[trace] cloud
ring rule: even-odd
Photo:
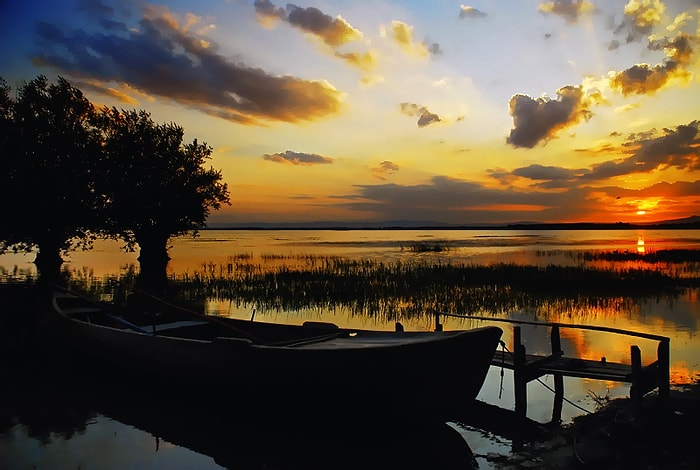
[[[469,18],[473,19],[486,17],[487,15],[486,13],[479,10],[471,6],[460,5],[460,9],[459,16],[460,19]]]
[[[272,161],[278,163],[288,163],[295,165],[309,166],[319,164],[328,164],[333,163],[333,159],[329,157],[325,157],[317,154],[312,154],[300,152],[295,152],[287,149],[284,153],[265,154],[263,157],[264,160]]]
[[[375,66],[377,61],[375,55],[371,52],[361,53],[351,52],[345,53],[339,52],[335,52],[335,56],[340,58],[346,61],[350,64],[364,71],[368,71],[372,70]]]
[[[544,14],[552,14],[563,17],[567,23],[572,24],[578,22],[579,18],[596,10],[595,5],[585,0],[556,0],[552,2],[541,3],[538,8],[539,11]]]
[[[595,164],[585,169],[571,169],[560,167],[535,165],[514,169],[512,175],[540,182],[539,186],[545,188],[559,188],[575,186],[585,182],[600,181],[615,177],[638,173],[649,173],[653,171],[674,168],[679,170],[694,171],[700,170],[700,140],[699,133],[700,121],[693,121],[688,124],[678,126],[674,129],[665,129],[660,133],[654,130],[629,135],[625,143],[620,147],[604,146],[605,153],[622,153],[624,157]]]
[[[566,86],[558,89],[556,101],[547,97],[534,98],[521,94],[516,94],[510,99],[509,106],[510,113],[513,118],[514,125],[506,142],[516,147],[523,147],[532,148],[540,142],[552,139],[561,130],[577,123],[582,119],[588,120],[593,115],[589,108],[592,100],[582,92],[582,86]]]
[[[656,51],[664,51],[667,56],[662,62],[653,66],[646,64],[636,64],[626,70],[613,74],[610,81],[611,88],[618,90],[624,95],[637,94],[652,94],[666,85],[673,78],[686,81],[690,79],[691,75],[686,69],[691,62],[693,51],[691,44],[693,39],[685,33],[680,33],[673,39],[666,38],[656,39],[649,42],[648,49]]]
[[[33,59],[36,64],[55,68],[62,74],[82,79],[93,79],[128,85],[144,93],[167,98],[194,109],[239,123],[260,125],[264,121],[294,122],[315,120],[339,112],[343,95],[326,81],[311,81],[289,76],[276,76],[259,69],[233,62],[218,53],[216,45],[191,32],[189,22],[183,27],[166,8],[145,7],[137,28],[123,28],[124,33],[114,33],[109,30],[93,33],[80,29],[65,31],[58,26],[43,22],[37,28],[39,50]]]
[[[476,182],[461,180],[445,176],[435,176],[424,184],[404,185],[389,183],[357,185],[357,194],[337,196],[339,206],[373,216],[381,220],[431,220],[457,224],[492,223],[511,223],[524,220],[546,222],[571,221],[571,214],[577,214],[578,220],[601,222],[601,208],[608,213],[608,220],[625,220],[637,207],[631,208],[628,198],[639,200],[654,198],[663,202],[669,211],[678,210],[687,213],[689,205],[698,206],[697,197],[700,192],[700,181],[689,182],[661,183],[635,190],[614,186],[594,187],[572,183],[567,187],[548,189],[542,185],[519,189],[510,186],[493,188]],[[530,169],[534,174],[543,176],[547,173],[566,178],[570,170],[543,167]],[[493,174],[501,174],[499,169]]]
[[[340,205],[352,210],[367,213],[378,219],[389,220],[434,220],[457,224],[484,223],[501,223],[525,220],[544,221],[570,220],[570,213],[582,214],[583,218],[590,213],[599,212],[599,206],[588,202],[587,191],[574,188],[566,191],[543,191],[530,188],[521,190],[510,187],[504,188],[492,188],[476,182],[461,180],[445,176],[435,176],[426,183],[413,185],[403,185],[388,183],[356,186],[358,194],[343,197],[349,201]]]
[[[363,38],[363,34],[352,26],[340,16],[334,18],[313,7],[303,8],[290,3],[286,5],[286,10],[277,7],[267,0],[256,0],[255,5],[256,12],[259,17],[279,19],[286,22],[302,31],[318,38],[325,44],[333,48]]]
[[[388,32],[393,40],[409,55],[419,57],[427,57],[430,55],[431,51],[425,43],[413,41],[413,27],[401,21],[392,21],[391,25]]]
[[[662,16],[665,10],[665,4],[660,0],[631,0],[624,6],[624,19],[614,30],[615,35],[625,34],[627,43],[635,42],[647,37],[662,20]]]
[[[685,125],[680,125],[673,129],[664,128],[661,135],[651,136],[646,135],[641,138],[634,138],[625,143],[625,146],[634,149],[634,153],[631,159],[638,170],[647,170],[670,166],[678,169],[695,170],[700,169],[700,137],[698,139],[699,121],[695,120]]]
[[[572,185],[569,183],[576,181],[585,170],[579,169],[573,169],[551,166],[545,166],[536,164],[516,169],[511,173],[516,176],[538,181],[544,181],[539,186],[543,188],[553,189],[556,188],[565,188]]]
[[[611,51],[619,49],[620,45],[620,42],[617,40],[613,40],[606,44],[609,51]]]
[[[440,117],[436,114],[430,112],[426,107],[412,103],[403,102],[399,105],[402,113],[413,117],[418,116],[419,118],[417,122],[418,127],[424,127],[437,122],[441,121]]]
[[[118,89],[107,85],[100,81],[87,79],[87,80],[74,81],[74,85],[81,90],[91,90],[100,94],[112,97],[122,103],[135,107],[140,106],[140,102],[133,96],[134,94],[138,95],[141,93],[125,84]]]
[[[286,12],[284,8],[275,6],[268,0],[255,0],[254,5],[255,11],[259,21],[267,26],[271,26],[275,21],[280,20],[284,21],[286,18]]]
[[[313,7],[303,8],[293,4],[287,4],[285,9],[274,5],[268,0],[256,0],[254,5],[258,19],[264,26],[271,26],[277,21],[283,21],[303,32],[316,38],[333,51],[334,56],[346,61],[350,64],[366,71],[374,67],[376,60],[371,52],[362,53],[356,52],[342,52],[338,50],[341,46],[364,38],[363,33],[348,23],[341,15],[334,18]]]
[[[386,180],[386,177],[398,171],[400,166],[393,162],[389,161],[383,161],[376,167],[371,170],[375,177],[381,180]]]

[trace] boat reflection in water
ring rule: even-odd
[[[406,409],[404,413],[365,413],[351,406],[350,397],[345,397],[333,407],[314,408],[312,398],[302,406],[288,400],[283,387],[269,395],[277,398],[266,406],[251,404],[260,402],[242,386],[237,390],[189,387],[184,392],[164,384],[153,386],[125,377],[112,377],[109,373],[85,374],[54,351],[32,351],[2,358],[1,364],[5,373],[0,380],[0,468],[58,467],[163,468],[302,469],[477,468],[470,446],[460,433],[444,421],[429,419]],[[377,402],[391,402],[392,396],[376,397]],[[305,392],[311,398],[316,392],[311,384]],[[173,448],[178,448],[180,457],[173,456]],[[188,449],[199,455],[189,454],[182,449]]]

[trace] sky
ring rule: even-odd
[[[290,4],[274,0],[214,0],[151,2],[136,0],[0,0],[0,75],[13,89],[39,75],[66,79],[98,106],[147,110],[155,122],[174,122],[184,128],[186,141],[196,139],[213,147],[211,166],[222,171],[232,202],[209,216],[210,224],[236,223],[340,221],[429,221],[454,224],[496,224],[514,222],[646,222],[700,215],[700,69],[698,60],[700,0],[525,0],[421,1],[375,0],[298,0]]]

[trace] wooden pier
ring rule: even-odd
[[[607,327],[556,323],[535,322],[472,316],[461,316],[439,312],[436,316],[436,330],[441,330],[440,315],[491,321],[514,323],[513,334],[514,351],[501,350],[496,352],[492,361],[492,365],[514,370],[515,413],[522,418],[526,418],[527,408],[527,383],[546,375],[553,375],[555,399],[552,420],[560,421],[564,395],[563,377],[575,377],[631,383],[630,396],[635,401],[658,387],[659,402],[664,402],[668,399],[670,384],[670,338],[662,336]],[[566,356],[561,347],[560,331],[562,328],[583,329],[599,331],[658,341],[656,360],[646,366],[642,366],[641,349],[635,344],[630,345],[630,364],[609,362],[604,358],[593,360]],[[541,355],[528,354],[522,341],[520,324],[541,326],[550,328],[551,354],[545,356]]]

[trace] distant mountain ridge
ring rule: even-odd
[[[700,216],[695,215],[684,218],[652,222],[636,223],[619,222],[613,223],[579,222],[563,223],[520,222],[497,224],[482,223],[462,224],[451,224],[433,221],[413,221],[403,220],[350,222],[330,221],[304,222],[290,222],[232,223],[219,223],[209,224],[205,229],[248,229],[271,230],[363,230],[440,229],[499,229],[506,230],[510,229],[553,230],[591,230],[652,228],[665,229],[700,229]]]

